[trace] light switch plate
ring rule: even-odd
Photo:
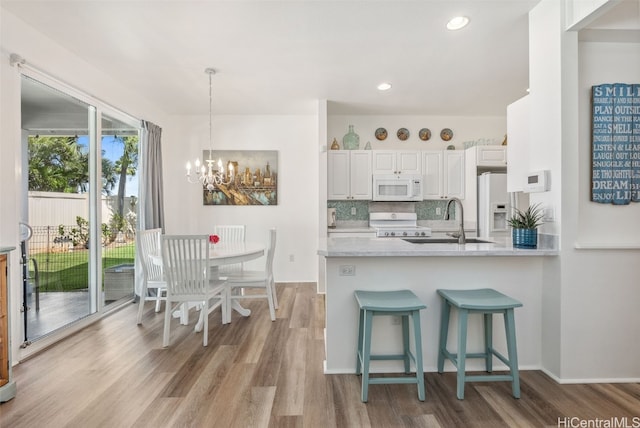
[[[543,221],[550,222],[554,221],[555,219],[554,213],[554,209],[551,207],[547,207],[543,209]]]

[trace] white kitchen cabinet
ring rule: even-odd
[[[422,169],[421,160],[422,162],[421,152],[416,150],[375,150],[373,153],[373,174],[422,174]]]
[[[497,145],[495,146],[475,146],[476,154],[476,162],[477,166],[482,167],[486,166],[495,167],[506,167],[507,163],[507,146],[502,146]]]
[[[448,199],[454,197],[464,200],[465,192],[465,156],[464,151],[451,150],[439,151],[441,150],[422,151],[423,165],[423,195],[424,199]]]
[[[530,116],[529,95],[522,98],[507,106],[507,131],[509,148],[508,157],[507,180],[507,192],[516,192],[523,191],[527,174],[530,170],[529,159],[530,125]]]
[[[368,200],[372,199],[372,151],[368,150],[341,150],[328,152],[328,184],[327,195],[329,200],[350,200],[355,199]]]

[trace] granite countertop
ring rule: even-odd
[[[339,225],[334,228],[327,228],[328,233],[356,233],[360,232],[364,233],[369,232],[375,232],[376,229],[368,226],[348,225]]]
[[[555,256],[560,254],[554,239],[541,239],[541,241],[552,241],[551,243],[538,245],[538,249],[521,249],[513,247],[509,238],[493,239],[493,243],[469,243],[462,245],[455,243],[440,243],[418,244],[407,242],[399,238],[326,238],[320,240],[318,254],[327,257],[408,257],[471,256]]]

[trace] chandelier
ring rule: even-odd
[[[225,174],[225,170],[221,159],[216,162],[212,157],[213,152],[212,137],[212,77],[215,73],[214,68],[208,68],[204,70],[209,76],[209,154],[208,159],[205,160],[206,166],[200,162],[198,157],[194,164],[194,176],[191,175],[191,162],[187,162],[186,168],[187,170],[186,176],[189,183],[199,183],[211,193],[217,187],[231,183],[233,179],[234,172],[232,163],[228,163],[228,174]]]

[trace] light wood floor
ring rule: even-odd
[[[245,301],[254,314],[244,319],[234,313],[232,324],[221,326],[219,310],[211,315],[208,347],[203,348],[201,334],[194,334],[191,326],[172,325],[171,347],[161,348],[163,313],[155,314],[150,302],[141,327],[136,325],[136,306],[131,305],[13,368],[18,387],[17,397],[0,406],[0,427],[233,427],[495,427],[506,426],[557,427],[560,417],[564,427],[577,426],[570,424],[596,420],[618,421],[627,424],[610,426],[640,426],[640,384],[559,385],[539,371],[522,371],[522,399],[516,400],[510,396],[510,384],[502,382],[468,384],[464,402],[455,398],[455,374],[426,373],[427,400],[418,402],[415,385],[374,385],[370,387],[368,404],[360,403],[360,378],[354,375],[324,375],[322,370],[324,313],[323,296],[315,294],[315,284],[278,284],[280,305],[275,322],[270,322],[266,302],[262,300]]]

